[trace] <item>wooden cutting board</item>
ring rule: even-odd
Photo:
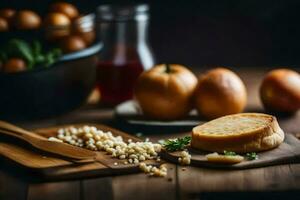
[[[106,162],[101,163],[99,162],[94,162],[82,164],[75,163],[74,161],[63,158],[59,156],[49,154],[38,150],[23,142],[16,139],[5,136],[0,136],[0,154],[3,158],[7,159],[38,176],[40,178],[50,180],[57,180],[95,176],[108,175],[132,173],[139,171],[137,164],[124,164],[124,160],[120,160],[112,157],[104,152],[99,151],[97,153],[100,158]],[[71,126],[80,127],[87,124],[72,124],[36,130],[33,131],[47,138],[57,135],[57,131],[59,128]],[[140,139],[128,134],[104,125],[92,124],[88,124],[94,126],[104,131],[111,131],[116,136],[121,135],[126,142],[129,138],[134,141],[140,141]],[[148,163],[155,164],[159,164],[158,162],[149,160]],[[118,162],[118,165],[113,164]]]
[[[209,153],[209,152],[200,151],[191,149],[188,150],[191,155],[191,165],[195,166],[213,168],[239,169],[243,169],[252,168],[262,167],[274,165],[294,163],[300,163],[300,141],[296,137],[291,134],[286,134],[284,142],[278,147],[272,150],[262,152],[258,153],[258,159],[250,161],[244,161],[240,163],[232,165],[227,165],[215,164],[207,161],[205,155]],[[181,152],[163,152],[162,156],[164,159],[174,163],[178,163],[179,153]]]

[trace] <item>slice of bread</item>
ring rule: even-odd
[[[274,148],[281,144],[284,139],[284,133],[280,127],[275,117],[270,115],[257,113],[242,113],[240,114],[228,115],[208,122],[193,128],[191,146],[194,148],[209,151],[222,153],[224,150],[239,153],[255,152],[262,151]]]

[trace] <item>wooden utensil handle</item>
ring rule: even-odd
[[[17,138],[33,145],[34,147],[34,141],[36,140],[35,138],[31,138],[30,136],[18,134],[18,133],[10,131],[3,129],[0,128],[0,134],[3,134]]]
[[[0,119],[0,129],[6,130],[11,133],[10,134],[10,135],[15,136],[19,138],[36,138],[45,140],[44,139],[44,138],[33,133],[29,131],[23,129],[7,122],[1,121]]]
[[[1,129],[0,127],[0,134],[3,134],[18,138],[24,140],[26,139],[21,134],[6,130],[7,129]]]

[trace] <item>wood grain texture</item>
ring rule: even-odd
[[[93,162],[85,164],[80,164],[72,162],[72,160],[67,160],[61,157],[55,157],[45,152],[41,152],[27,145],[23,146],[18,144],[2,142],[0,148],[0,154],[5,157],[30,170],[39,175],[40,178],[50,180],[57,180],[79,178],[85,178],[94,176],[98,176],[134,173],[139,172],[138,164],[129,164],[125,165],[124,162],[116,158],[113,158],[105,152],[100,151],[94,152],[97,156],[97,162]],[[69,125],[65,125],[34,130],[35,132],[44,138],[46,138],[57,135],[57,130],[63,127],[67,127],[72,126],[77,127],[81,127],[88,124],[70,124]],[[97,128],[106,132],[108,131],[112,132],[116,136],[121,136],[126,142],[129,138],[133,141],[140,141],[140,139],[120,131],[104,125],[93,124],[89,124]],[[145,161],[148,163],[159,164],[154,161]],[[114,164],[118,162],[118,166]]]
[[[63,160],[58,158],[47,156],[47,154],[42,154],[34,152],[33,149],[28,149],[20,146],[16,144],[0,142],[0,154],[11,160],[13,160],[22,165],[28,168],[38,168],[36,169],[45,168],[63,166],[67,165],[71,165],[72,163],[66,160]]]
[[[112,182],[113,177],[104,177],[100,178],[96,178],[84,180],[81,181],[82,187],[82,196],[84,200],[102,200],[100,199],[110,200],[114,199],[113,189]]]
[[[28,191],[28,200],[57,200],[61,199],[66,200],[80,200],[80,192],[81,194],[80,185],[80,181],[69,181],[71,182],[66,182],[46,183],[30,184]]]
[[[86,179],[79,181],[30,184],[21,177],[25,176],[24,172],[17,169],[8,169],[12,167],[5,167],[0,161],[0,199],[41,199],[45,200],[52,199],[70,199],[74,200],[81,199],[85,200],[92,199],[187,199],[227,199],[273,199],[298,199],[300,188],[300,164],[283,165],[253,169],[241,170],[219,170],[194,167],[183,167],[179,166],[174,172],[178,179],[175,178],[170,182],[165,179],[157,178],[149,178],[143,174],[135,174],[119,176],[112,176],[100,178]],[[104,109],[97,107],[84,107],[65,116],[57,118],[53,120],[45,120],[33,122],[21,123],[19,125],[29,128],[36,128],[47,127],[59,124],[92,122],[99,123],[112,123],[113,113],[112,109]],[[243,70],[239,72],[248,89],[248,111],[263,111],[257,91],[261,78],[266,71],[254,69]],[[286,132],[295,133],[300,133],[300,115],[299,112],[295,116],[287,118],[279,118],[280,125]],[[184,136],[180,134],[167,134],[161,135],[159,130],[158,133],[145,135],[154,141],[162,138],[177,137]],[[298,191],[296,198],[289,198],[291,194],[295,194]],[[270,191],[265,196],[259,195],[266,191]],[[119,126],[125,130],[129,127]],[[119,121],[114,121],[113,123],[117,125]],[[169,170],[169,177],[172,172]],[[27,198],[27,188],[29,188]],[[15,175],[11,177],[11,173]]]
[[[291,165],[286,165],[274,166],[263,168],[252,169],[244,170],[237,170],[231,171],[200,168],[190,167],[184,167],[187,169],[182,171],[183,167],[178,167],[178,181],[180,192],[181,197],[185,197],[191,194],[207,192],[225,192],[250,191],[254,192],[265,191],[276,191],[295,190],[299,190],[300,178],[299,180],[300,168],[300,164],[295,164]]]
[[[150,177],[147,175],[142,173],[136,174],[99,178],[87,180],[82,181],[83,187],[83,199],[93,200],[94,199],[102,199],[109,200],[113,199],[117,200],[126,199],[150,199],[148,200],[157,199],[176,199],[176,166],[172,164],[167,164],[168,176],[164,178]]]
[[[294,136],[290,134],[286,134],[284,142],[278,147],[274,149],[257,153],[259,159],[255,160],[245,160],[239,163],[232,165],[225,165],[208,162],[206,156],[208,152],[192,149],[189,149],[189,153],[191,154],[191,165],[195,166],[213,168],[240,169],[244,169],[262,167],[275,165],[295,163],[300,163],[300,141]],[[163,152],[162,157],[167,160],[174,163],[178,163],[178,158],[180,158],[180,151],[175,152]]]
[[[156,199],[160,200],[169,199],[176,199],[176,166],[172,164],[168,164],[167,167],[168,171],[168,175],[164,178],[150,177],[142,173],[141,174],[127,175],[115,177],[112,178],[113,191],[113,195],[115,200],[128,199],[147,199],[151,200]]]
[[[0,165],[2,165],[2,166],[0,169],[0,199],[6,200],[14,199],[23,200],[27,199],[27,197],[28,183],[25,181],[16,176],[12,175],[11,172],[9,173],[3,171],[2,167],[7,167],[8,166],[3,166],[1,162],[0,161]]]

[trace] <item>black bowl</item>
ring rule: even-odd
[[[81,51],[65,55],[56,63],[46,68],[42,67],[31,71],[9,74],[0,73],[0,119],[17,121],[21,120],[38,119],[57,116],[73,110],[83,104],[93,88],[94,88],[96,81],[97,53],[101,50],[101,44],[96,44]]]
[[[45,42],[44,39],[44,31],[40,29],[35,29],[37,30],[16,30],[4,32],[0,32],[0,39],[1,45],[7,43],[7,41],[12,40],[10,39],[15,39],[15,38],[24,40],[28,42],[31,42],[36,40],[40,41]]]

